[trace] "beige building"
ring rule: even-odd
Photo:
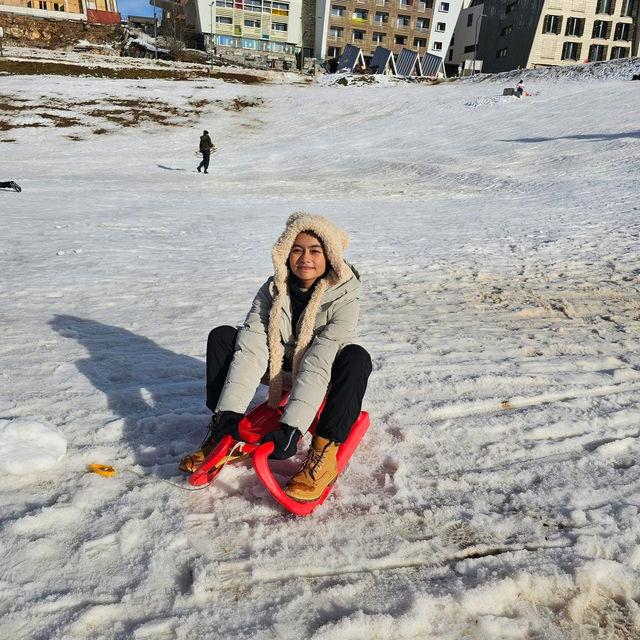
[[[638,20],[640,0],[486,0],[482,2],[472,0],[456,30],[455,43],[462,43],[463,37],[458,38],[458,31],[464,30],[465,19],[471,20],[471,11],[482,17],[478,34],[462,53],[468,58],[471,51],[478,63],[477,70],[494,73],[520,68],[533,68],[558,65],[570,65],[582,62],[604,61],[638,55]],[[459,62],[462,54],[454,49],[451,63]]]
[[[593,62],[627,57],[638,54],[633,49],[638,13],[633,0],[546,0],[538,22],[536,33],[527,63],[528,69],[541,66],[571,64],[584,61]]]

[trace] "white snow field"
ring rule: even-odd
[[[35,640],[310,639],[531,640],[640,639],[640,313],[639,82],[629,81],[640,65],[637,59],[596,76],[526,74],[528,99],[501,96],[515,82],[332,84],[333,77],[314,84],[245,85],[218,81],[110,80],[84,77],[4,76],[0,83],[0,102],[20,107],[0,114],[0,180],[17,180],[23,192],[1,191],[0,317],[2,372],[0,414],[3,425],[49,425],[67,445],[58,464],[40,466],[41,447],[1,450],[0,637]],[[363,274],[361,341],[376,363],[364,404],[372,426],[327,501],[307,518],[289,515],[270,498],[249,463],[226,467],[216,484],[194,492],[176,468],[180,455],[199,444],[210,415],[203,402],[206,334],[217,324],[241,324],[256,289],[271,274],[270,249],[289,214],[299,209],[324,214],[351,233],[348,257]],[[205,127],[218,147],[208,176],[195,173],[197,140]],[[280,480],[294,472],[308,443],[294,459],[272,465]],[[115,477],[103,477],[86,471],[92,462],[115,467]]]

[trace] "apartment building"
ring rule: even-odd
[[[234,47],[248,50],[292,53],[301,47],[302,0],[215,0],[211,3],[207,0],[196,0],[195,5],[200,32],[206,35],[207,48],[213,39],[215,47]]]
[[[33,17],[53,19],[72,20],[100,23],[113,24],[120,22],[121,18],[117,5],[117,0],[0,0],[0,12]]]
[[[485,0],[482,6],[483,17],[479,31],[475,53],[483,72],[495,73],[518,68],[535,68],[554,65],[569,65],[581,62],[601,61],[638,55],[638,7],[640,0]],[[455,62],[456,48],[451,61]]]
[[[454,36],[451,41],[445,60],[445,67],[449,75],[470,75],[481,70],[483,61],[477,59],[476,45],[484,16],[484,2],[475,0],[465,0],[454,29]]]
[[[634,52],[634,40],[638,23],[638,0],[546,0],[542,10],[526,66],[530,68],[545,66],[609,60],[637,55],[637,46]]]
[[[319,53],[322,58],[335,58],[340,56],[346,44],[350,43],[360,48],[366,57],[372,56],[377,46],[382,46],[396,53],[405,47],[422,54],[426,52],[433,21],[433,0],[330,0],[330,10],[327,30]]]

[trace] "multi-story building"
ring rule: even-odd
[[[301,44],[301,30],[302,0],[215,0],[211,2],[207,0],[196,0],[196,7],[201,31],[208,45],[212,38],[215,46],[240,48],[250,50],[293,53]]]
[[[476,56],[484,72],[499,72],[519,68],[534,68],[555,65],[568,65],[580,62],[602,61],[638,55],[638,21],[640,0],[486,0],[482,5],[483,16],[478,36]]]
[[[0,0],[0,12],[39,18],[58,19],[111,24],[120,22],[121,18],[117,5],[117,0]]]
[[[396,53],[405,48],[415,51],[422,57],[427,52],[444,57],[449,45],[463,0],[201,0],[156,0],[158,5],[168,10],[179,5],[188,26],[194,23],[196,31],[204,37],[205,46],[226,47],[290,53],[303,48],[305,57],[313,57],[320,60],[339,57],[348,43],[358,46],[367,60],[380,45]]]
[[[421,58],[427,52],[443,57],[448,47],[463,0],[452,0],[445,2],[438,0],[327,0],[324,9],[318,9],[318,18],[321,22],[325,14],[329,16],[320,39],[316,38],[316,56],[322,58],[334,58],[340,56],[346,44],[353,44],[362,50],[366,59],[370,57],[379,45],[397,53],[404,48],[416,51]]]
[[[454,30],[454,36],[451,41],[445,60],[445,64],[448,74],[467,75],[474,73],[474,69],[480,71],[482,62],[477,60],[476,47],[482,21],[485,17],[483,0],[465,0]]]

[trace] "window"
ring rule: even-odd
[[[287,24],[285,23],[281,23],[273,22],[271,27],[272,31],[285,32],[287,31]]]
[[[340,57],[341,53],[342,53],[342,49],[339,47],[329,46],[327,52],[327,56],[330,58],[335,58]]]
[[[429,29],[430,22],[430,18],[422,18],[418,17],[416,21],[416,30],[421,31],[425,31]]]
[[[474,51],[475,51],[475,44],[473,44],[464,47],[464,53],[470,53]]]
[[[409,27],[410,23],[410,16],[402,15],[398,15],[397,20],[397,26],[400,27]]]
[[[277,15],[287,16],[289,12],[289,3],[275,2],[275,0],[272,4],[272,14]]]
[[[433,7],[433,1],[431,0],[419,0],[419,9],[420,11],[424,11]]]
[[[610,59],[615,59],[624,58],[629,56],[629,48],[616,46],[611,48],[611,52]]]
[[[399,0],[399,7],[405,9],[410,7],[413,6],[413,0]]]
[[[511,34],[513,30],[513,25],[510,24],[502,28],[500,34],[502,36],[507,36]]]
[[[244,9],[248,11],[261,12],[262,10],[261,4],[261,0],[244,0]]]
[[[562,60],[578,60],[580,56],[580,51],[581,47],[580,43],[574,42],[564,42],[561,57]]]
[[[543,24],[543,33],[550,34],[559,34],[561,29],[562,16],[553,15],[546,15]]]
[[[388,23],[389,19],[389,14],[384,12],[376,12],[375,17],[375,22],[380,24],[384,24]]]
[[[611,30],[611,22],[597,20],[594,22],[594,26],[592,36],[594,38],[599,38],[606,39],[609,37]]]
[[[496,58],[502,58],[507,56],[508,48],[501,48],[503,49],[499,49],[496,53]]]
[[[407,36],[401,35],[395,35],[394,38],[394,44],[401,45],[406,45],[407,41]]]
[[[584,30],[584,18],[569,17],[567,20],[565,35],[569,36],[582,37]]]
[[[601,61],[605,60],[606,56],[606,51],[607,47],[603,45],[591,45],[589,49],[589,58],[588,56],[589,61]]]
[[[216,5],[218,7],[222,7],[233,8],[233,0],[217,0]]]
[[[614,11],[615,5],[615,0],[598,0],[597,8],[596,13],[612,15]]]
[[[629,35],[630,31],[630,23],[617,23],[616,25],[614,37],[615,40],[620,40],[629,41],[630,39]]]
[[[473,24],[473,14],[471,13],[469,13],[467,17],[467,27],[471,27]]]
[[[417,48],[424,48],[427,46],[427,42],[426,38],[414,38],[413,42],[413,46]]]
[[[232,23],[232,18],[230,17],[220,16],[216,16],[216,23],[224,25],[225,24],[231,25]]]
[[[354,20],[361,21],[367,21],[368,19],[368,11],[365,9],[360,9],[358,8],[354,10],[353,16],[352,16]]]
[[[450,3],[448,2],[440,2],[439,11],[442,12],[449,12],[450,8]]]
[[[443,46],[442,42],[438,41],[434,41],[432,47],[433,50],[437,51],[441,51],[443,47]]]
[[[444,32],[446,29],[446,23],[441,22],[437,22],[436,25],[435,30],[439,32]]]
[[[623,6],[622,13],[621,11],[621,16],[626,17],[632,17],[633,8],[634,4],[634,0],[626,0],[626,2]],[[613,54],[613,48],[612,50],[612,56]]]
[[[342,6],[334,5],[332,5],[331,11],[331,15],[335,17],[341,17],[345,15],[346,7]]]
[[[255,28],[259,29],[261,25],[261,24],[260,20],[249,19],[245,19],[244,22],[244,26],[250,28]]]
[[[43,10],[47,10],[47,5],[46,0],[39,0],[39,8]]]
[[[359,30],[353,30],[352,35],[352,41],[357,41],[359,42],[364,40],[365,35],[365,31]]]
[[[517,8],[518,4],[518,0],[515,1],[510,3],[506,6],[505,13],[508,14],[515,10]]]
[[[342,38],[344,29],[341,27],[331,26],[333,27],[330,27],[329,37],[334,39],[341,38]]]
[[[384,42],[386,38],[386,34],[381,32],[373,32],[372,37],[372,41],[375,43],[380,44]]]

